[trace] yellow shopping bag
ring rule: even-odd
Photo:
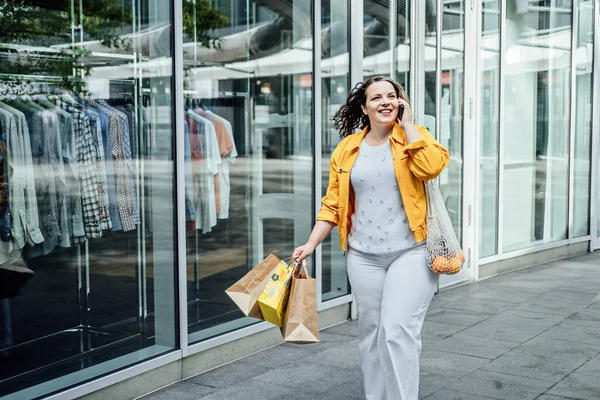
[[[294,261],[289,264],[282,260],[273,272],[265,288],[258,299],[258,303],[263,316],[264,320],[280,327],[283,325],[284,316],[290,292],[290,285],[292,273],[296,264]]]

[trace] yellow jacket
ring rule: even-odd
[[[396,123],[390,139],[394,168],[408,220],[417,242],[425,240],[427,235],[426,226],[426,198],[424,186],[422,182],[434,179],[445,169],[449,161],[448,151],[436,141],[424,126],[415,126],[421,135],[420,140],[407,145],[406,135],[402,128]],[[362,132],[350,135],[339,143],[331,156],[329,184],[326,194],[322,200],[322,204],[316,220],[332,222],[338,226],[341,248],[346,251],[347,236],[351,228],[351,219],[355,208],[354,194],[350,181],[350,172],[358,156],[360,145],[369,128],[365,128]]]

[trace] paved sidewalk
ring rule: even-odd
[[[430,400],[531,399],[547,400],[578,399],[600,400],[600,252],[569,259],[555,262],[441,292],[433,299],[423,330],[423,348],[421,360],[421,398]],[[214,400],[277,400],[281,399],[294,400],[347,400],[364,398],[357,346],[357,322],[351,321],[323,331],[320,343],[308,346],[284,344],[190,379],[148,396],[147,400],[184,400],[191,399]]]

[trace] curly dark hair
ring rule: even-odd
[[[335,127],[339,132],[340,137],[344,138],[354,133],[358,128],[363,129],[370,126],[370,122],[369,117],[362,112],[361,106],[366,105],[366,91],[369,86],[375,82],[384,81],[388,82],[394,86],[397,96],[409,102],[409,98],[406,92],[402,86],[391,78],[382,76],[376,76],[370,78],[363,82],[359,82],[350,92],[345,103],[336,113],[332,118]]]

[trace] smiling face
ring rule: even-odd
[[[391,125],[395,122],[398,112],[399,103],[397,94],[394,86],[389,82],[382,80],[373,83],[366,88],[366,104],[362,106],[362,110],[369,118],[371,124]]]

